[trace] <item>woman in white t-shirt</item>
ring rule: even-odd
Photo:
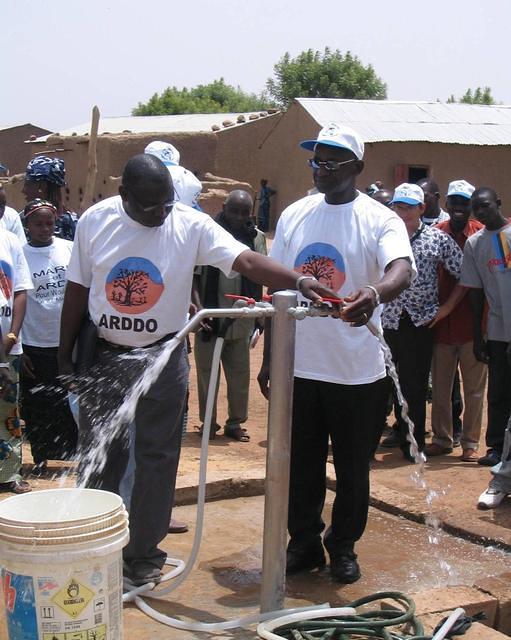
[[[66,273],[71,255],[72,242],[54,236],[57,209],[48,201],[38,199],[32,201],[25,207],[23,218],[30,240],[23,248],[35,289],[29,292],[22,336],[23,350],[21,373],[21,408],[37,472],[45,469],[48,460],[64,460],[73,457],[76,449],[77,429],[68,405],[66,392],[59,385],[57,379],[57,352],[59,344],[60,322],[66,279]]]

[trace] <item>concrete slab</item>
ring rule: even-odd
[[[495,623],[495,628],[500,631],[511,636],[511,571],[500,575],[475,581],[474,586],[478,589],[498,599],[498,605]]]
[[[509,636],[478,622],[474,622],[470,628],[461,636],[455,636],[455,638],[466,640],[504,640],[509,637]],[[438,623],[445,617],[445,613],[434,613],[420,616],[421,621],[424,626],[425,633],[430,634],[432,633]]]
[[[420,617],[427,614],[436,613],[442,613],[444,616],[461,606],[469,617],[480,612],[484,613],[486,618],[484,622],[485,626],[494,627],[498,603],[497,599],[475,588],[463,585],[458,586],[448,586],[407,594],[415,601],[417,615]]]

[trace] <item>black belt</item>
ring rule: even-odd
[[[130,351],[136,349],[147,349],[155,346],[160,345],[170,340],[176,336],[178,332],[174,332],[169,334],[149,345],[137,346],[120,345],[109,341],[103,338],[98,338],[98,342],[109,348],[121,351]]]

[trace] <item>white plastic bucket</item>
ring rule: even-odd
[[[90,489],[57,489],[18,495],[0,502],[0,562],[8,636],[8,640],[120,640],[122,636],[122,549],[128,542],[128,517],[121,498],[113,493]]]

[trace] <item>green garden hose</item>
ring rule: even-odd
[[[415,615],[415,604],[413,600],[401,592],[388,591],[379,593],[358,599],[346,605],[346,607],[357,609],[371,603],[383,600],[393,600],[399,605],[399,609],[377,609],[358,612],[354,615],[348,615],[341,618],[333,618],[326,616],[309,620],[304,620],[285,625],[278,626],[278,620],[262,623],[258,629],[258,634],[264,638],[284,638],[288,640],[352,640],[366,638],[379,638],[383,640],[431,640],[432,636],[424,634],[424,628],[420,621]]]

